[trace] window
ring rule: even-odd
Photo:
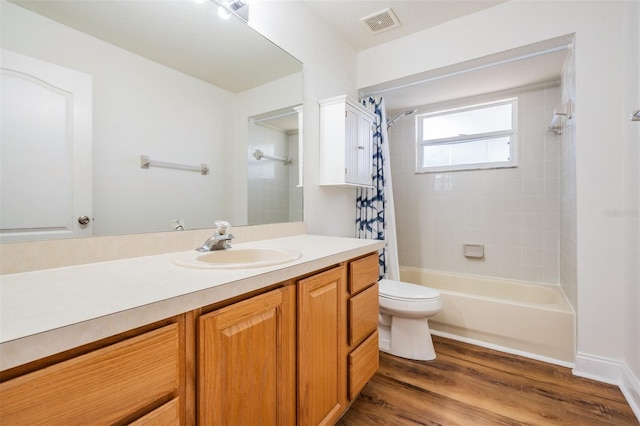
[[[417,117],[417,172],[432,172],[510,167],[517,166],[517,98],[511,98],[484,104],[474,105],[422,114]]]

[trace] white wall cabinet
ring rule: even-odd
[[[375,127],[375,115],[356,103],[348,100],[346,96],[340,96],[320,101],[320,136],[321,140],[320,157],[320,185],[341,186],[357,186],[372,187],[372,175],[373,135]]]

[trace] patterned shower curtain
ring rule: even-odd
[[[373,188],[358,188],[356,203],[356,237],[363,239],[385,240],[385,246],[379,253],[380,278],[399,280],[399,270],[395,224],[395,219],[389,155],[386,113],[383,99],[369,97],[362,100],[362,105],[376,115],[377,119],[373,140],[373,173],[372,180]]]

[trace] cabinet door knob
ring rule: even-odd
[[[87,216],[81,216],[79,217],[78,218],[78,223],[80,223],[82,225],[86,225],[90,223],[91,219]]]
[[[364,146],[360,145],[356,148],[358,149],[363,150],[366,148]]]

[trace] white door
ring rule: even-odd
[[[0,187],[0,241],[18,241],[76,237],[91,235],[92,199],[92,76],[3,49],[1,53],[1,84]]]

